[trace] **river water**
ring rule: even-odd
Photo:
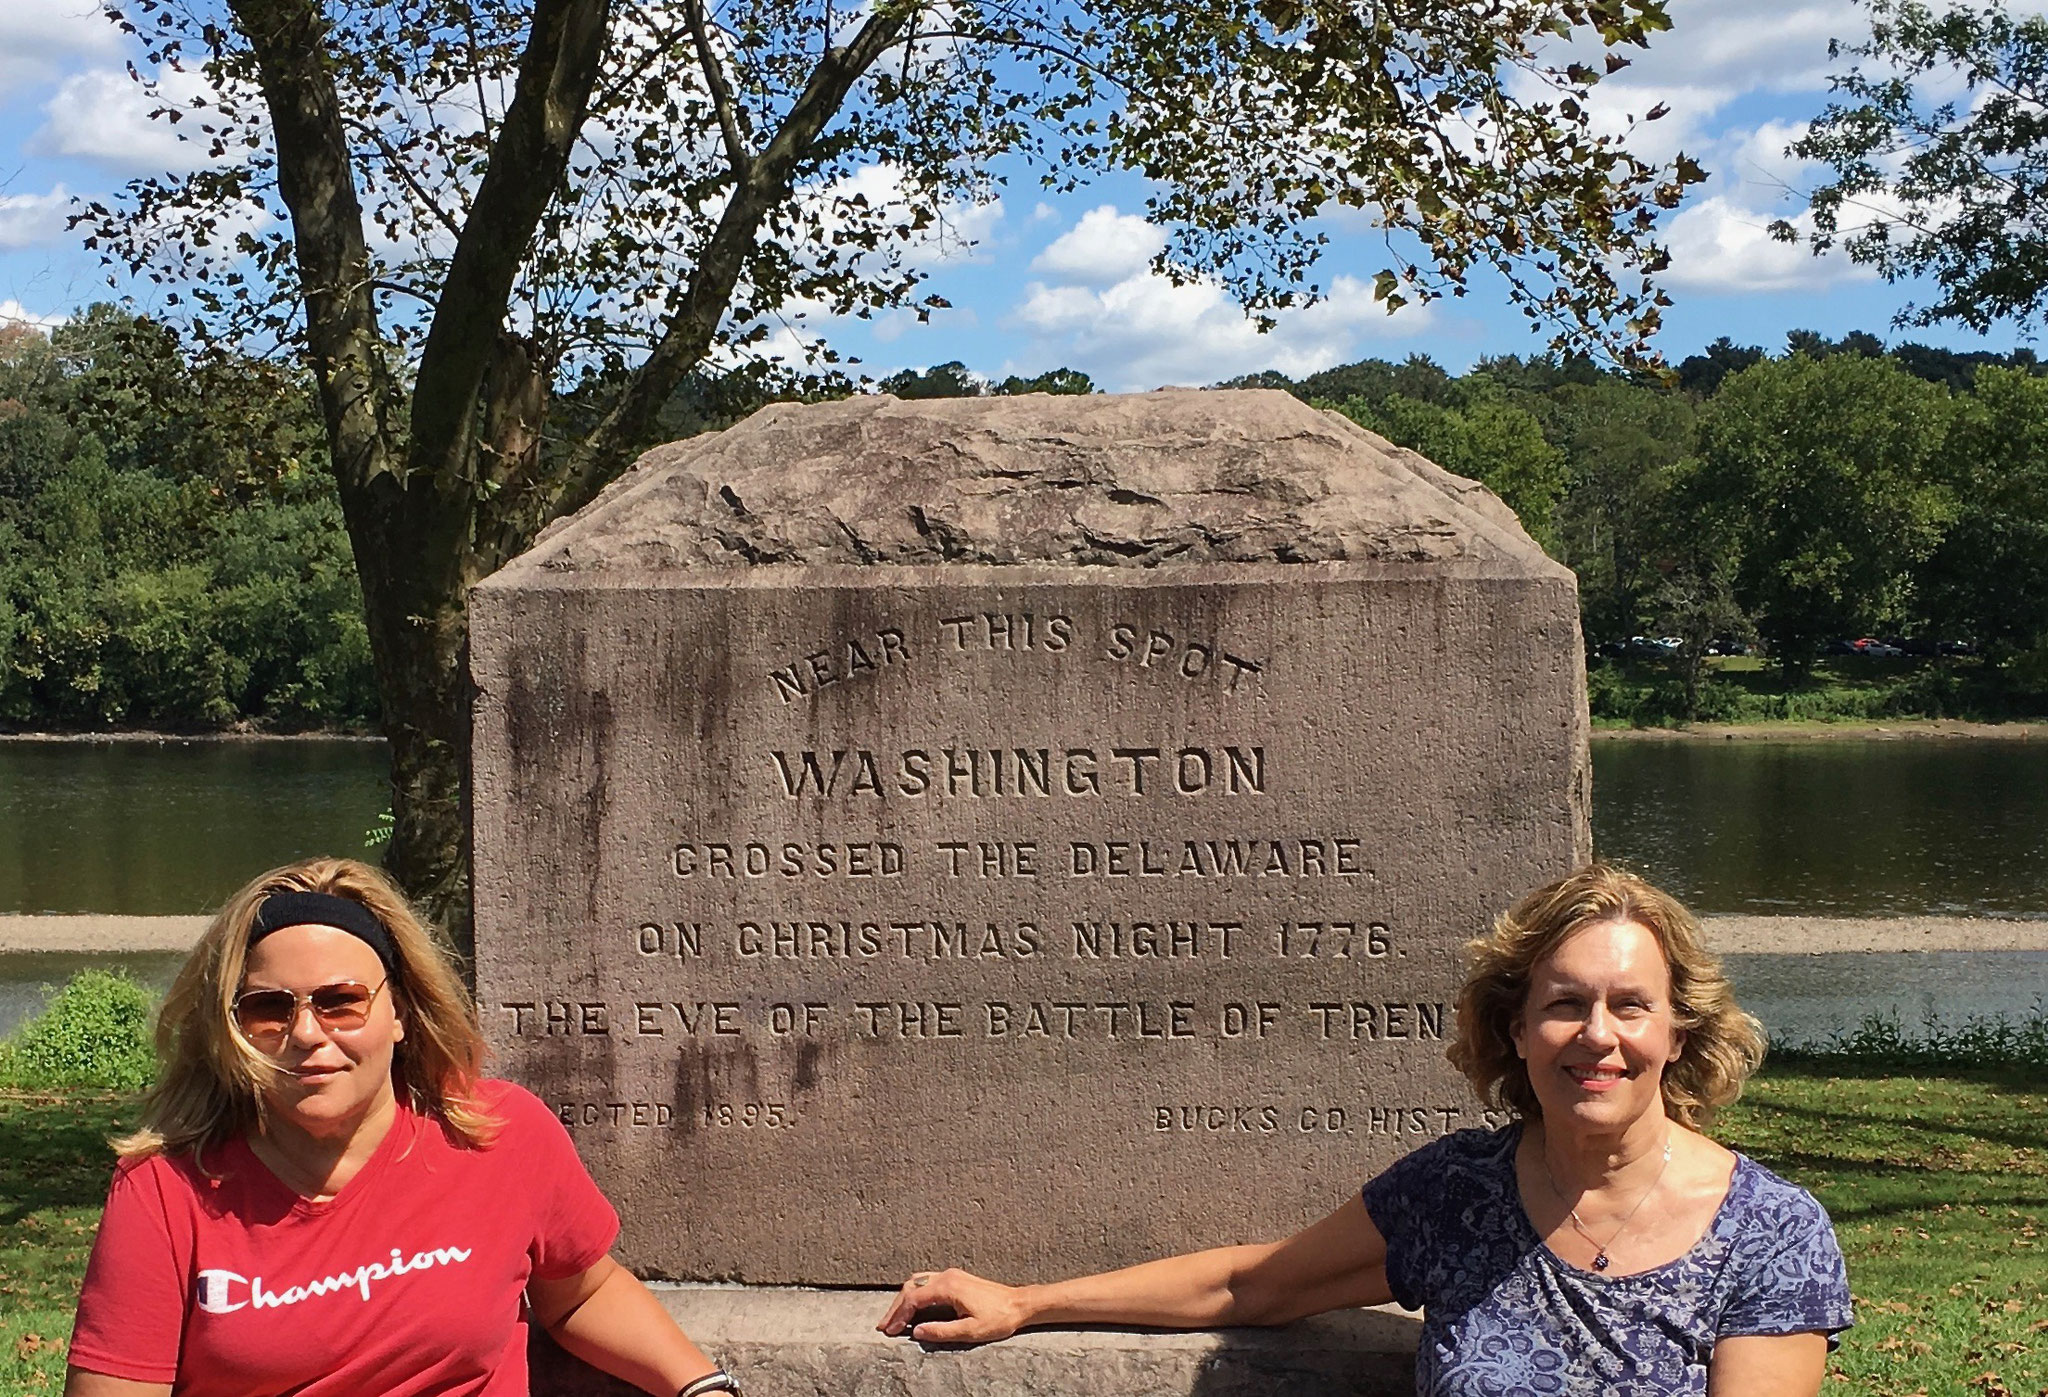
[[[1947,739],[1799,741],[1600,741],[1594,745],[1596,849],[1667,886],[1701,913],[2048,917],[2048,742]],[[369,742],[299,740],[206,742],[0,742],[0,912],[191,914],[208,910],[256,872],[312,853],[361,853],[365,832],[388,803],[384,748]],[[1972,1014],[2025,1015],[2048,991],[2048,952],[1730,957],[1738,988],[1776,1033],[1819,1038],[1872,1012],[1896,1014],[1909,1028],[1927,1014],[1955,1023]],[[0,956],[0,1033],[42,1000],[42,986],[60,982],[82,958]],[[124,957],[150,983],[167,983],[175,957]]]
[[[2048,917],[2048,741],[1940,739],[1715,742],[1602,740],[1594,745],[1596,848],[1675,891],[1699,912],[1843,916],[1950,915]],[[200,913],[264,868],[316,853],[360,853],[365,832],[389,803],[385,749],[374,742],[294,740],[160,742],[0,742],[0,912]]]
[[[1630,864],[1701,912],[1833,916],[1951,915],[2048,918],[2048,743],[2007,739],[1932,739],[1783,741],[1613,740],[1594,744],[1594,822],[1597,853]]]
[[[389,805],[387,756],[378,742],[291,739],[267,741],[0,741],[0,913],[194,914],[210,910],[250,878],[270,867],[319,853],[362,854],[366,832]]]

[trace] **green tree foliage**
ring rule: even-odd
[[[1739,373],[1766,358],[1764,349],[1753,346],[1736,346],[1727,336],[1721,336],[1700,353],[1689,356],[1681,362],[1676,371],[1678,385],[1686,391],[1702,396],[1712,396],[1730,374]]]
[[[993,388],[992,392],[1004,396],[1013,396],[1035,393],[1054,395],[1088,395],[1098,391],[1089,375],[1078,370],[1062,367],[1027,378],[1015,375],[1008,376]]]
[[[1971,0],[1934,7],[1919,0],[1864,0],[1873,24],[1867,43],[1831,45],[1831,54],[1854,61],[1832,80],[1837,95],[1791,150],[1828,168],[1832,177],[1810,195],[1815,250],[1841,244],[1854,261],[1875,267],[1887,280],[1929,278],[1936,291],[1932,300],[1903,307],[1897,322],[1922,325],[1951,320],[1982,332],[2001,320],[2029,323],[2040,318],[2048,282],[2048,229],[2039,217],[2048,193],[2048,16],[2012,14],[2000,0]],[[1780,238],[1797,239],[1793,225],[1782,221],[1773,228]]]
[[[1887,360],[1841,354],[1818,360],[1798,354],[1760,363],[1727,380],[1703,413],[1698,461],[1678,493],[1686,515],[1711,527],[1733,558],[1735,588],[1776,657],[1792,672],[1803,672],[1830,639],[1903,624],[1911,615],[1916,567],[1933,553],[1956,511],[1955,494],[1941,478],[1942,450],[1955,411],[1946,390],[1914,378]]]
[[[1517,306],[1561,342],[1639,353],[1662,317],[1656,218],[1705,174],[1689,157],[1648,161],[1588,105],[1592,89],[1668,23],[1663,0],[1392,0],[1368,7],[1244,0],[886,0],[864,7],[786,0],[666,0],[628,7],[605,0],[407,0],[349,7],[310,0],[133,0],[121,9],[157,61],[200,69],[215,95],[162,107],[205,156],[189,176],[142,180],[85,222],[108,258],[161,279],[215,336],[263,335],[299,344],[317,387],[364,595],[394,771],[393,872],[465,943],[468,929],[466,599],[469,586],[524,549],[547,521],[585,503],[655,436],[661,410],[692,371],[764,359],[773,333],[809,307],[840,315],[937,308],[906,251],[944,232],[957,205],[994,198],[1005,160],[1065,188],[1098,171],[1139,175],[1166,242],[1154,265],[1174,278],[1214,277],[1261,320],[1313,298],[1323,213],[1369,209],[1389,231],[1391,253],[1374,291],[1387,306],[1466,291],[1474,268],[1494,268]],[[573,381],[610,389],[591,428],[564,450],[543,449],[549,401]]]
[[[1361,401],[1374,407],[1396,394],[1416,401],[1447,406],[1452,400],[1454,379],[1427,355],[1414,354],[1400,364],[1371,358],[1308,375],[1293,391],[1308,401],[1334,405]],[[1247,383],[1242,386],[1280,386],[1276,384],[1256,385]]]
[[[1563,357],[1489,359],[1457,379],[1427,361],[1363,360],[1296,381],[1271,370],[1228,385],[1285,389],[1313,402],[1332,384],[1364,390],[1343,409],[1356,420],[1504,493],[1547,548],[1576,573],[1589,653],[1646,658],[1662,678],[1655,691],[1631,690],[1624,705],[1638,717],[1687,718],[1709,711],[1785,717],[1799,707],[1798,686],[1818,647],[1868,634],[1899,636],[1930,657],[1938,642],[1975,642],[1985,660],[1925,670],[1908,712],[2032,712],[2048,687],[2048,384],[2033,353],[1954,352],[1908,344],[1889,351],[1878,337],[1857,331],[1836,340],[1798,331],[1781,358],[1722,339],[1686,359],[1674,385]],[[1760,636],[1794,688],[1783,711],[1766,712],[1707,668],[1715,642],[1753,644]],[[1595,692],[1621,702],[1613,674],[1595,672]],[[1879,714],[1862,694],[1857,714]]]
[[[1928,561],[1923,584],[1922,608],[1939,634],[1969,636],[1999,656],[2048,652],[2048,380],[2016,369],[1991,367],[1976,372],[1973,395],[1961,401],[1946,445],[1947,474],[1955,489],[1956,514]]]
[[[1351,419],[1400,445],[1417,451],[1447,469],[1482,481],[1513,509],[1531,535],[1546,546],[1554,546],[1553,513],[1569,482],[1565,454],[1546,439],[1539,419],[1485,375],[1475,374],[1460,382],[1452,404],[1443,405],[1394,391],[1376,402],[1357,397],[1339,409]]]
[[[1555,554],[1578,575],[1584,627],[1590,646],[1623,643],[1652,623],[1653,601],[1674,570],[1674,550],[1685,544],[1688,555],[1695,531],[1674,525],[1671,495],[1673,472],[1694,450],[1697,411],[1689,396],[1612,378],[1588,384],[1566,383],[1553,390],[1543,409],[1546,432],[1562,453],[1571,482],[1555,513]]]
[[[298,375],[239,357],[192,358],[163,326],[99,305],[47,337],[21,331],[0,344],[0,722],[37,727],[142,726],[209,729],[248,720],[284,727],[341,726],[374,716],[374,692],[360,598],[309,392]]]
[[[988,391],[987,383],[958,360],[921,370],[906,369],[883,378],[876,384],[879,390],[907,400],[970,397],[984,396]]]
[[[1060,395],[1086,395],[1097,391],[1090,376],[1080,371],[1062,367],[1027,378],[1013,374],[998,382],[990,382],[957,360],[920,370],[907,368],[876,381],[875,389],[908,400],[992,396],[1012,396],[1033,393]]]

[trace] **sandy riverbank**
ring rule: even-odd
[[[96,954],[127,952],[183,952],[189,950],[206,928],[208,917],[86,915],[0,915],[0,952],[68,952]]]
[[[1788,721],[1747,724],[1698,723],[1684,728],[1643,728],[1597,727],[1592,731],[1593,740],[1652,741],[1759,741],[1948,739],[1957,738],[2048,742],[2048,722],[1985,723],[1943,719],[1898,719],[1880,723],[1858,722]]]
[[[1931,917],[1873,919],[1752,916],[1712,916],[1704,919],[1711,945],[1728,954],[1941,951],[2048,951],[2048,921]],[[0,953],[29,951],[104,954],[131,951],[181,951],[189,949],[207,925],[206,917],[64,916],[0,915]]]

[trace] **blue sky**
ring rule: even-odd
[[[991,377],[1071,366],[1118,391],[1207,382],[1271,367],[1296,376],[1362,357],[1426,353],[1457,372],[1483,354],[1540,352],[1542,345],[1497,287],[1480,280],[1469,298],[1385,314],[1370,299],[1370,280],[1387,255],[1362,224],[1335,224],[1321,275],[1330,297],[1260,336],[1215,286],[1173,287],[1146,269],[1160,237],[1142,221],[1143,187],[1133,181],[1105,181],[1068,196],[1044,197],[1026,179],[988,208],[961,210],[958,239],[922,247],[931,287],[955,305],[922,326],[906,315],[822,326],[829,343],[874,375],[956,359]],[[1829,37],[1856,38],[1862,14],[1851,0],[1670,0],[1674,28],[1597,94],[1607,120],[1664,102],[1672,111],[1636,144],[1649,155],[1684,149],[1713,172],[1663,230],[1674,257],[1664,283],[1676,300],[1658,344],[1674,361],[1720,335],[1776,349],[1795,327],[1837,336],[1853,329],[1963,348],[2007,349],[2023,341],[2014,330],[1983,337],[1948,329],[1892,331],[1888,322],[1913,289],[1886,285],[1838,257],[1822,258],[1767,240],[1765,225],[1802,207],[1796,193],[1815,179],[1783,150],[1825,100]],[[103,197],[129,178],[177,163],[179,151],[125,71],[142,56],[83,0],[9,0],[0,7],[0,317],[49,321],[93,300],[126,293],[149,306],[147,287],[109,286],[97,262],[63,226],[71,199]]]

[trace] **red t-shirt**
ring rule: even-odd
[[[155,1156],[118,1167],[83,1286],[69,1358],[80,1369],[137,1381],[172,1384],[179,1397],[245,1397],[288,1392],[304,1397],[526,1396],[525,1287],[530,1279],[578,1275],[606,1255],[617,1233],[617,1216],[586,1172],[560,1122],[533,1095],[509,1083],[487,1082],[479,1103],[504,1124],[493,1146],[462,1148],[435,1123],[404,1108],[371,1159],[334,1199],[314,1203],[283,1185],[239,1139],[206,1160],[212,1179],[189,1157]]]

